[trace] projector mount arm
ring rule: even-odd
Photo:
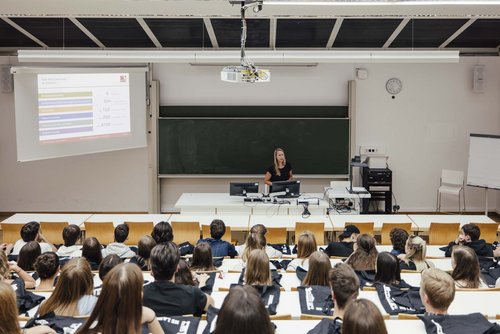
[[[241,7],[240,11],[241,15],[241,48],[240,59],[241,65],[247,67],[251,68],[255,70],[254,64],[246,58],[245,49],[247,34],[247,30],[246,19],[245,14],[247,9],[253,7],[253,11],[256,13],[262,10],[263,0],[259,0],[255,1],[241,1]]]

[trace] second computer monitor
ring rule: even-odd
[[[272,182],[272,184],[269,190],[270,195],[271,194],[276,193],[283,193],[277,197],[289,198],[298,197],[300,196],[300,181],[294,180],[292,181],[282,181]]]
[[[248,183],[244,183],[232,182],[230,184],[230,196],[247,196],[247,194],[254,194],[258,193],[259,182]]]

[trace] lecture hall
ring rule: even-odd
[[[500,333],[500,76],[500,1],[376,0],[106,0],[68,1],[2,0],[0,12],[0,333],[135,333],[350,334]]]

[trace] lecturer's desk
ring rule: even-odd
[[[244,197],[230,196],[226,193],[183,193],[174,206],[179,209],[181,214],[213,214],[221,215],[244,214],[279,215],[298,214],[302,213],[303,209],[302,205],[297,205],[297,198],[285,199],[291,204],[279,204],[259,202],[244,202]],[[319,205],[309,205],[309,211],[313,214],[325,214],[328,207],[328,202],[320,198]],[[304,194],[305,197],[312,197],[323,198],[323,194],[318,194]]]
[[[361,187],[353,187],[353,189],[361,190],[366,193],[350,193],[345,186],[336,186],[334,187],[325,187],[325,198],[326,198],[335,202],[336,199],[347,199],[352,201],[354,205],[353,206],[354,210],[350,212],[346,213],[340,213],[334,210],[330,212],[336,214],[358,214],[363,211],[361,205],[361,199],[367,199],[371,198],[371,193],[367,192],[365,188]]]
[[[420,232],[428,232],[430,227],[431,222],[442,223],[460,223],[460,227],[468,223],[491,223],[496,224],[496,222],[484,215],[423,215],[413,214],[408,217],[417,225]]]

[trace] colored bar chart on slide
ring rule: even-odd
[[[38,74],[38,110],[39,138],[40,142],[45,143],[91,139],[98,137],[106,137],[128,135],[130,131],[130,124],[129,73],[81,73],[79,74]]]

